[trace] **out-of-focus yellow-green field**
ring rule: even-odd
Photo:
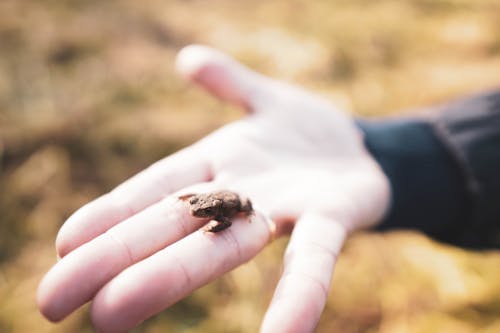
[[[56,326],[44,320],[35,307],[35,292],[38,281],[55,260],[54,241],[59,226],[77,207],[107,191],[156,160],[192,142],[243,114],[179,80],[173,70],[174,55],[182,46],[191,43],[206,43],[227,52],[259,71],[312,89],[357,115],[399,114],[402,110],[432,104],[458,96],[500,86],[500,2],[496,0],[438,0],[236,1],[226,0],[66,1],[4,0],[0,2],[0,333],[93,332],[84,308]],[[500,252],[472,252],[436,243],[422,235],[409,232],[384,234],[366,233],[351,237],[339,259],[330,296],[317,332],[500,332]],[[281,258],[287,239],[280,239],[249,263],[209,285],[139,327],[135,332],[256,332],[280,273]]]

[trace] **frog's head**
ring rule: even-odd
[[[221,210],[223,205],[223,201],[219,199],[211,200],[201,200],[197,197],[192,197],[190,200],[191,208],[191,212],[193,216],[200,217],[207,217],[211,218],[217,216]]]

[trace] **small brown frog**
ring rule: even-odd
[[[216,192],[196,194],[189,194],[178,197],[181,200],[188,201],[190,205],[190,212],[193,216],[203,218],[210,218],[213,220],[203,229],[206,231],[216,233],[221,231],[231,226],[232,224],[231,219],[238,215],[250,216],[253,212],[252,204],[250,200],[246,198],[240,197],[237,193],[229,191],[216,191]]]

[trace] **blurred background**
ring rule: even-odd
[[[173,70],[174,55],[183,46],[192,42],[213,45],[261,72],[313,89],[356,115],[371,116],[392,114],[500,86],[500,2],[496,0],[338,0],[334,1],[278,0],[239,1],[223,0],[70,1],[2,0],[0,4],[0,332],[93,332],[84,308],[57,326],[42,319],[35,306],[35,287],[45,271],[55,262],[54,239],[60,225],[78,207],[105,192],[153,162],[189,144],[222,125],[243,115],[240,111],[223,104],[178,79]],[[407,231],[382,234],[366,233],[351,237],[335,269],[334,286],[317,332],[500,332],[500,252],[472,252],[437,243],[420,234]],[[287,239],[280,239],[253,260],[143,324],[133,332],[256,332],[280,273],[281,259]]]

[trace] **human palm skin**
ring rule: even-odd
[[[292,233],[285,255],[283,273],[261,327],[261,332],[309,332],[314,330],[325,304],[336,258],[347,235],[356,230],[376,224],[388,209],[390,195],[388,181],[377,164],[363,146],[362,136],[349,116],[319,97],[293,86],[265,77],[246,68],[227,56],[204,46],[190,46],[179,52],[177,66],[181,74],[223,100],[240,106],[248,113],[244,118],[223,127],[192,145],[156,163],[107,194],[84,206],[68,219],[59,232],[56,243],[57,251],[61,259],[46,275],[39,285],[38,302],[41,312],[52,321],[59,321],[86,302],[91,301],[91,317],[96,328],[104,332],[122,332],[134,327],[147,318],[163,310],[205,284],[255,256],[274,236],[270,225],[275,224],[277,236]],[[231,190],[251,199],[254,210],[250,223],[235,223],[229,228],[216,234],[204,232],[200,228],[210,220],[193,216],[185,202],[177,198],[190,193],[205,193],[218,190]]]

